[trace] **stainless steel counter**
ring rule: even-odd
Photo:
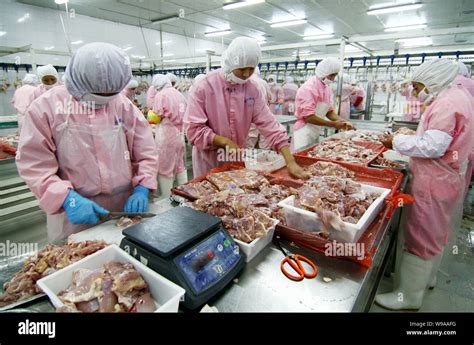
[[[313,260],[318,267],[319,273],[316,278],[299,282],[290,281],[280,272],[280,263],[284,255],[272,244],[266,247],[258,256],[248,263],[240,275],[231,284],[207,304],[215,306],[222,312],[336,312],[367,311],[371,306],[375,292],[384,269],[398,223],[398,217],[397,212],[393,218],[386,223],[380,237],[376,242],[378,249],[373,259],[373,264],[370,269],[366,269],[353,262],[329,258],[323,255],[306,249],[293,246],[286,241],[282,241],[284,248],[294,253],[302,254]],[[121,232],[115,225],[115,221],[110,221],[72,236],[74,240],[96,239],[102,239],[119,244],[122,237]],[[47,298],[43,298],[18,307],[25,311],[36,312],[51,312],[55,310]],[[163,200],[150,204],[150,212],[161,213],[170,208],[179,205],[168,200]],[[20,268],[21,264],[19,260],[10,262],[8,272],[15,272],[15,265]],[[6,273],[6,266],[0,264],[1,274]],[[331,278],[331,282],[325,282],[322,278]]]

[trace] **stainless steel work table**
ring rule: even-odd
[[[373,258],[373,264],[369,270],[353,262],[326,257],[321,254],[302,248],[296,247],[285,241],[281,241],[285,249],[307,256],[315,262],[320,272],[316,278],[297,282],[290,281],[280,272],[280,265],[283,255],[274,244],[267,246],[258,256],[248,263],[239,276],[217,296],[207,303],[217,307],[220,312],[335,312],[368,311],[371,305],[380,280],[389,257],[390,249],[393,246],[399,221],[399,210],[391,219],[386,221],[375,243],[377,250]],[[74,235],[74,240],[97,239],[104,239],[110,242],[119,243],[121,238],[121,230],[115,226],[115,221],[110,221]],[[21,264],[24,258],[11,258],[0,262],[1,283],[21,268]],[[47,298],[43,298],[18,307],[21,311],[36,312],[51,312],[55,310]],[[150,204],[150,212],[161,213],[178,204],[166,199]],[[323,281],[325,277],[333,279],[329,282]]]

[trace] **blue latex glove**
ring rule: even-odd
[[[356,108],[353,106],[351,106],[350,111],[351,113],[355,113],[356,112]]]
[[[63,207],[69,220],[73,224],[94,224],[98,223],[99,219],[96,213],[105,215],[109,213],[109,211],[103,208],[96,203],[82,196],[73,190],[71,189],[65,199],[63,205]]]
[[[279,112],[281,105],[280,104],[276,104],[275,107],[275,112]]]
[[[140,185],[135,187],[134,192],[128,199],[123,210],[128,213],[145,212],[148,207],[148,199],[149,189]]]

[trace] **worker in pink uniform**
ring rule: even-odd
[[[167,72],[166,77],[170,80],[172,87],[176,87],[178,82],[178,79],[176,75],[172,73],[168,73]]]
[[[139,86],[138,82],[134,79],[132,79],[122,91],[122,94],[133,102],[135,98],[137,90],[138,85]]]
[[[407,206],[404,230],[404,250],[401,256],[398,285],[392,292],[378,295],[375,300],[379,305],[394,310],[407,309],[419,309],[422,304],[426,287],[435,287],[437,271],[441,262],[442,254],[450,233],[461,219],[464,185],[464,176],[468,157],[474,144],[474,123],[472,115],[474,111],[474,101],[467,91],[458,85],[453,84],[458,68],[455,63],[447,59],[435,59],[424,63],[415,70],[412,79],[414,93],[427,107],[421,118],[416,135],[396,135],[392,142],[393,148],[401,154],[411,157],[410,170],[412,178],[410,182],[410,191],[416,202]]]
[[[364,110],[365,108],[365,102],[366,94],[364,88],[358,84],[357,80],[353,79],[352,78],[351,85],[353,86],[353,90],[350,97],[351,112],[353,111],[360,110]]]
[[[319,140],[321,126],[332,127],[338,129],[349,129],[354,128],[350,122],[340,119],[332,106],[331,97],[332,91],[330,86],[334,81],[341,68],[340,61],[336,58],[326,58],[317,65],[315,72],[316,75],[305,82],[298,90],[295,101],[296,109],[295,115],[298,119],[293,128],[293,133],[292,148],[293,152],[301,149],[312,144],[316,144]]]
[[[270,109],[274,115],[283,115],[283,106],[285,98],[283,89],[277,82],[276,74],[271,74],[267,77],[267,81],[270,91],[271,98],[270,103]]]
[[[343,82],[341,96],[341,104],[339,112],[339,117],[344,120],[349,120],[350,118],[351,100],[351,95],[355,90],[355,89],[352,85],[352,80],[350,76],[344,72],[343,77]]]
[[[127,54],[116,46],[105,43],[91,43],[80,47],[68,62],[66,84],[54,88],[33,101],[27,111],[20,139],[16,163],[20,176],[39,200],[40,206],[47,214],[48,237],[50,241],[59,240],[90,227],[99,222],[99,215],[106,215],[110,211],[145,212],[148,206],[148,192],[157,188],[157,162],[155,145],[150,127],[137,108],[120,93],[131,78],[131,66]]]
[[[38,67],[37,72],[38,79],[40,80],[41,84],[37,86],[34,92],[34,99],[38,98],[41,95],[52,88],[56,86],[61,85],[58,81],[59,76],[57,70],[50,64]]]
[[[183,129],[183,119],[186,107],[186,99],[179,91],[172,87],[171,82],[167,76],[159,74],[154,78],[154,86],[157,92],[153,108],[153,112],[160,116],[161,120],[157,125],[155,135],[155,139],[158,155],[158,182],[163,196],[170,196],[175,178],[179,185],[186,183],[188,179],[184,160],[185,158],[185,143]]]
[[[298,90],[298,85],[294,83],[294,78],[290,76],[285,77],[285,82],[283,86],[284,101],[283,110],[283,114],[286,115],[294,115],[295,111],[295,102],[296,94]]]
[[[281,152],[285,159],[290,173],[298,178],[308,177],[297,164],[289,149],[287,133],[284,127],[280,125],[267,106],[256,83],[250,78],[261,57],[260,45],[252,38],[240,37],[233,40],[222,56],[222,67],[207,74],[205,79],[200,82],[188,99],[188,105],[184,120],[187,136],[193,147],[192,155],[194,176],[200,176],[206,174],[209,170],[227,162],[225,153],[233,152],[244,147],[252,122],[256,125],[260,133],[264,135],[272,149]]]
[[[415,122],[420,120],[421,114],[424,110],[423,102],[422,104],[417,97],[413,95],[414,88],[410,83],[406,82],[402,84],[401,95],[405,97],[406,101],[402,118],[403,121]]]
[[[206,75],[204,74],[198,74],[193,80],[191,85],[189,89],[188,96],[193,90],[195,85],[197,85],[200,81],[204,79]]]
[[[462,86],[469,92],[472,97],[474,97],[474,80],[471,79],[470,73],[466,65],[460,61],[458,61],[458,68],[459,66],[458,74],[455,79],[455,83]],[[469,187],[471,183],[474,166],[474,146],[470,155],[467,169],[466,174],[464,198],[467,195]]]
[[[28,107],[34,99],[34,92],[36,87],[38,83],[38,77],[34,74],[26,74],[22,81],[22,86],[15,90],[15,92],[11,102],[12,106],[16,109],[18,118],[19,131],[21,131],[24,115]]]

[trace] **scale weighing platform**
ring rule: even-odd
[[[185,289],[184,306],[189,309],[195,309],[202,305],[219,292],[241,271],[245,264],[245,259],[238,246],[223,227],[219,218],[185,207],[176,207],[152,218],[123,230],[124,238],[119,246],[125,251],[152,269]]]

